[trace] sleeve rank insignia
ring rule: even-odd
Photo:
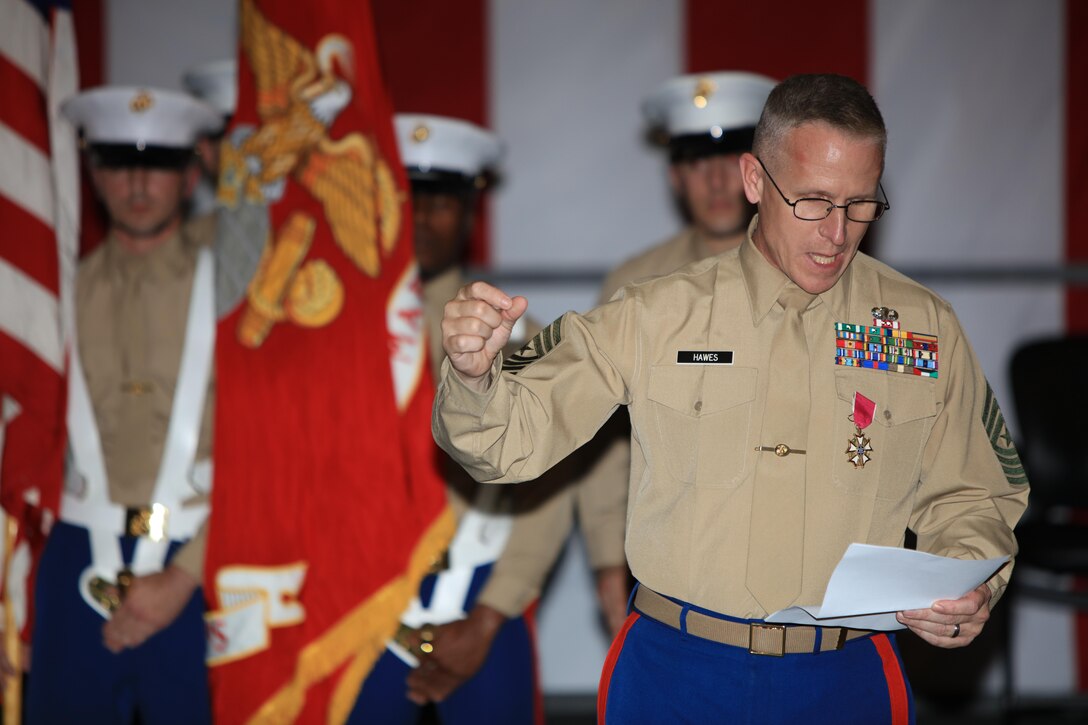
[[[561,342],[561,328],[562,316],[543,329],[518,351],[504,359],[502,366],[503,372],[509,372],[516,375],[529,365],[543,357]]]

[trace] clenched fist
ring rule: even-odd
[[[465,383],[476,390],[484,390],[489,383],[488,374],[495,358],[508,342],[515,322],[525,313],[529,302],[523,297],[510,297],[499,289],[486,283],[477,281],[462,287],[454,298],[445,305],[442,327],[443,348],[454,370]]]

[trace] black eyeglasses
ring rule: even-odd
[[[791,201],[786,197],[769,172],[762,160],[757,158],[767,177],[787,205],[791,207],[796,218],[808,221],[819,221],[827,218],[835,208],[844,208],[846,218],[852,221],[862,223],[871,223],[880,218],[891,207],[887,200],[887,196],[880,184],[878,186],[885,201],[867,199],[850,201],[845,204],[835,204],[826,199],[816,198],[803,198]]]

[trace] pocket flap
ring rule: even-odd
[[[886,426],[893,426],[936,415],[936,402],[932,385],[929,380],[898,373],[882,373],[859,371],[837,371],[836,376],[836,390],[838,398],[852,405],[854,393],[858,392],[877,403],[873,421]]]
[[[686,415],[697,416],[726,410],[753,400],[756,392],[755,387],[758,372],[753,368],[719,367],[690,367],[665,364],[653,366],[650,372],[647,395],[649,399]]]

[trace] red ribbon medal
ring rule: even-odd
[[[873,450],[869,438],[863,434],[863,430],[871,424],[875,413],[875,403],[860,393],[855,391],[853,406],[853,412],[849,419],[855,424],[855,434],[848,441],[848,447],[845,452],[850,462],[857,468],[864,468],[865,464],[871,460],[870,454]]]

